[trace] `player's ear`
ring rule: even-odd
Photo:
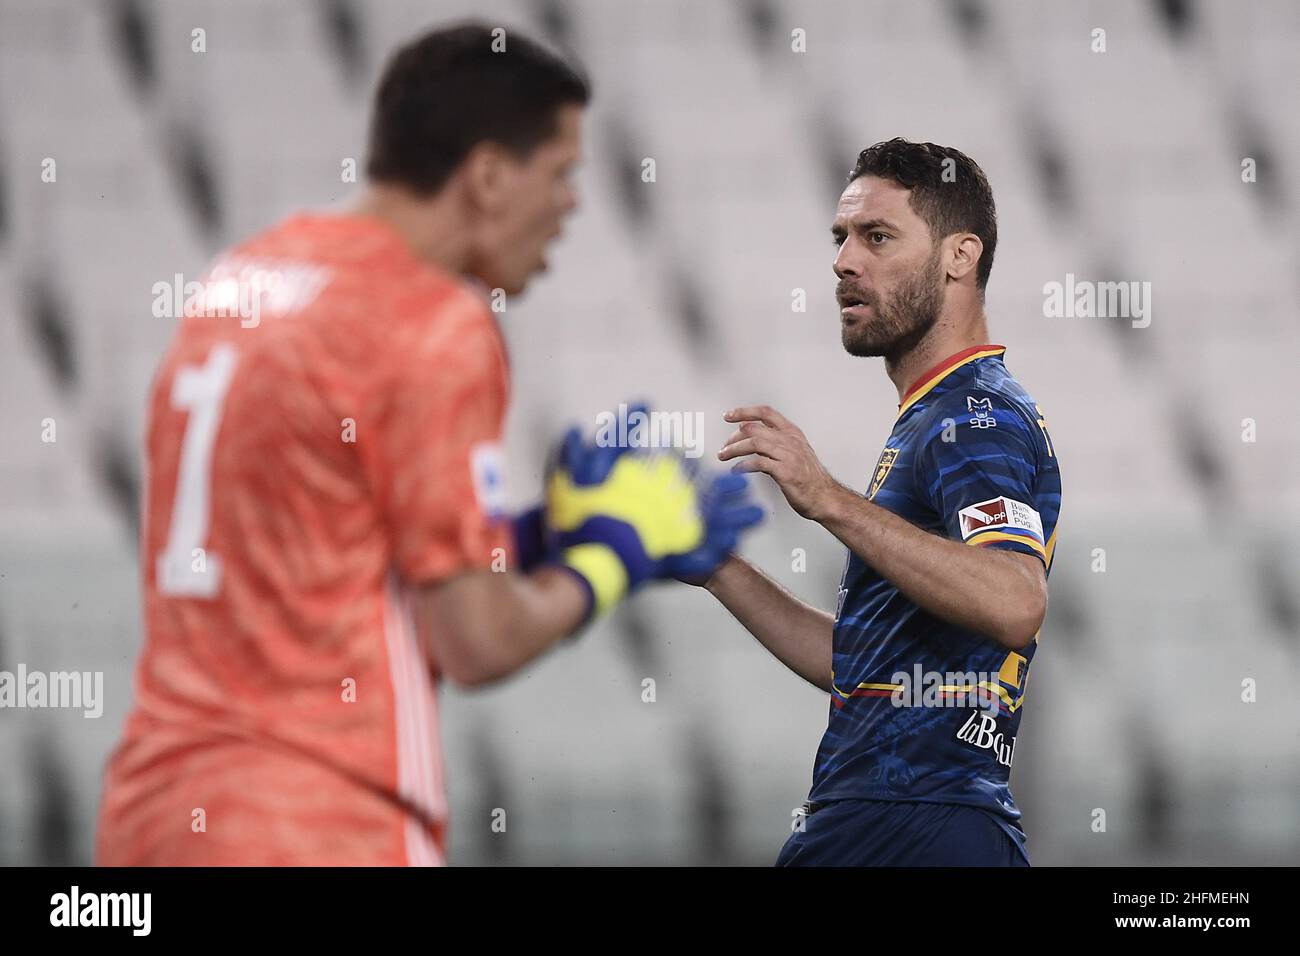
[[[976,270],[983,248],[981,239],[973,233],[963,233],[948,237],[947,241],[951,244],[948,258],[947,275],[959,281]]]
[[[508,200],[510,153],[499,144],[488,141],[482,141],[473,146],[461,164],[468,198],[475,208],[483,212],[494,213]]]

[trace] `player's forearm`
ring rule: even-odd
[[[423,619],[431,648],[439,669],[457,684],[473,688],[510,676],[582,625],[588,604],[588,594],[573,574],[553,566],[544,566],[529,574],[478,572],[463,575],[439,587],[438,593],[424,601]]]
[[[499,602],[494,639],[484,648],[485,682],[509,676],[543,653],[559,640],[573,634],[584,622],[589,600],[585,590],[574,575],[552,565],[546,565],[525,576],[501,575],[509,579]]]
[[[742,558],[733,556],[721,565],[705,586],[758,641],[791,670],[824,691],[831,691],[833,616],[804,603]]]
[[[841,485],[818,511],[817,521],[921,608],[946,621],[984,634],[1015,651],[1029,645],[1040,626],[1046,609],[1046,590],[1042,575],[1033,573],[1036,569],[1012,553],[973,547],[925,531]]]

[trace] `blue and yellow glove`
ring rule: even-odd
[[[708,479],[697,479],[697,487],[703,486],[699,493],[699,508],[705,524],[705,537],[702,543],[689,553],[669,557],[664,564],[664,570],[669,576],[690,584],[703,585],[717,568],[737,548],[741,534],[762,521],[765,512],[751,497],[747,475],[723,473]]]
[[[545,521],[557,561],[578,576],[591,592],[588,618],[604,612],[645,582],[663,578],[706,578],[736,546],[741,532],[762,520],[763,511],[750,501],[744,475],[723,475],[703,484],[679,453],[586,445],[577,429],[572,429],[565,437],[546,485]]]

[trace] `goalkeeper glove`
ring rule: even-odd
[[[671,556],[665,561],[664,569],[669,576],[690,584],[703,585],[717,568],[736,549],[741,533],[763,521],[764,512],[750,497],[747,475],[726,473],[696,483],[704,486],[699,492],[700,509],[705,525],[704,541],[696,548],[685,554]]]
[[[516,569],[524,573],[528,573],[549,558],[547,536],[544,519],[544,506],[538,505],[513,517],[511,521],[511,529],[515,551]]]
[[[578,576],[590,592],[588,618],[605,611],[641,584],[653,579],[709,575],[737,543],[741,531],[761,521],[763,511],[749,502],[744,475],[723,475],[699,489],[694,472],[677,453],[648,453],[617,446],[599,447],[585,445],[577,429],[572,429],[565,437],[547,485],[545,518],[560,564]]]

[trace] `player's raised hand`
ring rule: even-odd
[[[769,475],[776,481],[789,504],[800,516],[818,521],[832,495],[841,487],[823,466],[801,429],[770,406],[757,405],[732,409],[723,416],[725,421],[739,424],[737,429],[717,454],[721,461],[741,459],[732,469],[733,473],[761,472]]]

